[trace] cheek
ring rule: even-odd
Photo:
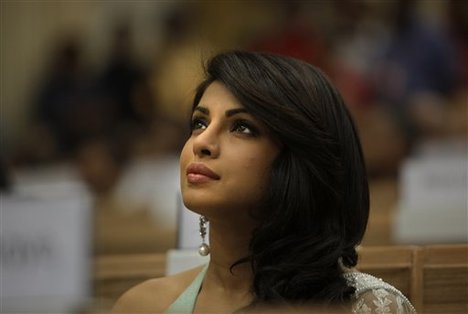
[[[251,169],[249,169],[251,172],[257,174],[253,181],[256,181],[258,188],[257,190],[263,194],[270,179],[271,169],[275,159],[278,154],[278,150],[268,150],[259,156],[261,157],[250,158],[249,162]]]
[[[189,157],[192,152],[192,140],[189,138],[184,145],[181,151],[180,155],[180,159],[187,159],[187,157]]]
[[[272,160],[268,157],[254,156],[255,157],[246,158],[242,164],[242,173],[244,174],[244,178],[243,182],[251,188],[249,189],[256,191],[257,193],[265,190],[265,186],[268,182],[269,176],[271,169]]]
[[[251,174],[255,174],[260,176],[266,175],[270,170],[274,160],[275,156],[277,155],[276,152],[262,151],[256,152],[258,153],[253,152],[248,156],[244,158],[243,167],[246,171],[250,171]]]
[[[184,172],[186,167],[188,162],[189,162],[191,154],[192,154],[192,148],[191,141],[189,138],[185,144],[180,154],[179,163],[181,176]]]
[[[246,157],[248,158],[244,158],[243,162],[241,163],[242,171],[248,175],[252,176],[257,176],[264,173],[265,171],[265,163],[257,157]]]
[[[243,200],[248,207],[254,207],[258,206],[265,196],[269,179],[269,173],[264,169],[261,170],[257,168],[256,170],[250,168],[248,173],[247,171],[241,186],[238,186],[238,190],[240,195],[237,195],[238,199]]]

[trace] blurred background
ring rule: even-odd
[[[407,243],[467,242],[467,219],[468,59],[468,1],[435,0],[235,1],[13,1],[1,0],[1,125],[0,180],[2,192],[2,228],[13,224],[12,211],[17,199],[35,204],[58,204],[57,199],[80,203],[85,229],[81,236],[89,237],[89,256],[162,252],[177,247],[178,217],[181,208],[178,180],[178,154],[188,134],[189,108],[194,89],[202,76],[202,63],[215,53],[228,49],[243,49],[281,53],[302,59],[321,67],[340,89],[355,119],[361,136],[371,184],[371,216],[364,245],[385,245]],[[24,255],[17,253],[17,243],[2,238],[2,260],[14,261]],[[37,225],[42,218],[57,225],[63,221],[55,211],[34,218]],[[69,237],[80,236],[78,231]]]

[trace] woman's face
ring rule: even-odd
[[[192,117],[192,133],[181,152],[180,165],[181,187],[184,203],[187,207],[198,213],[206,215],[210,218],[215,218],[217,214],[224,218],[228,215],[238,215],[258,206],[264,193],[272,163],[279,152],[279,147],[268,134],[267,129],[250,115],[229,90],[222,84],[217,81],[208,86],[199,103],[194,109]]]

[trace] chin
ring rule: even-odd
[[[213,197],[197,195],[193,195],[192,193],[183,193],[183,202],[186,208],[195,213],[202,215],[210,216],[216,213],[222,213],[227,207],[224,201],[214,200],[213,201]]]
[[[195,195],[192,194],[194,193],[183,193],[182,196],[183,202],[185,207],[194,212],[198,214],[203,215],[206,213],[207,206],[209,205],[206,201],[207,197],[202,197]]]
[[[205,212],[202,207],[196,206],[195,207],[192,203],[186,202],[184,200],[184,206],[189,210],[197,214],[201,215],[205,215]]]

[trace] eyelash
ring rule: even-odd
[[[198,117],[194,117],[191,122],[191,124],[190,128],[192,133],[197,130],[198,130],[202,128],[197,126],[200,124],[204,124],[202,125],[206,128],[208,124],[207,123],[205,119]]]
[[[235,120],[232,125],[230,129],[231,132],[236,132],[247,136],[254,137],[258,136],[259,134],[258,129],[249,122],[241,119],[242,120]],[[191,122],[191,130],[192,134],[196,131],[207,127],[208,123],[205,118],[198,117],[194,117]],[[239,130],[242,129],[244,130]]]
[[[258,130],[252,124],[247,121],[243,120],[236,120],[234,123],[232,129],[231,127],[231,131],[236,131],[236,129],[239,133],[254,137],[258,135]],[[243,128],[244,129],[249,131],[247,132],[239,131],[239,128]]]

